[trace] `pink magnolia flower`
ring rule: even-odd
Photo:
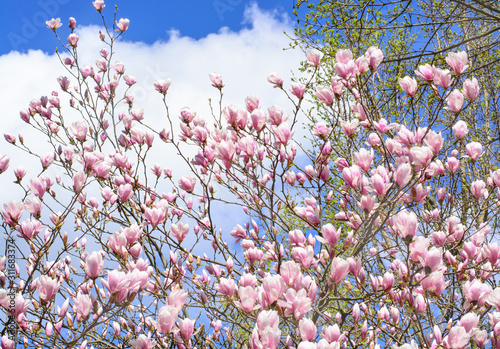
[[[133,85],[137,82],[135,77],[131,75],[124,75],[123,78],[125,82],[128,86],[132,86]]]
[[[359,120],[356,118],[350,121],[341,121],[341,127],[343,132],[349,137],[350,137],[356,134],[357,130],[357,128],[359,125]]]
[[[333,92],[330,87],[324,86],[318,86],[315,94],[318,99],[322,102],[329,106],[333,105],[333,99],[334,97]]]
[[[292,258],[296,261],[300,263],[304,269],[309,269],[310,266],[314,259],[314,251],[312,246],[307,246],[306,248],[300,247],[294,247],[292,250]]]
[[[15,341],[10,339],[7,334],[6,334],[2,336],[1,341],[1,348],[4,349],[15,349]]]
[[[179,181],[179,187],[183,190],[189,193],[192,193],[196,184],[196,179],[192,177],[187,176],[183,176]]]
[[[57,29],[62,26],[62,23],[60,22],[60,18],[54,19],[53,17],[50,21],[46,21],[47,28],[51,29],[55,31]]]
[[[466,123],[462,120],[459,120],[452,128],[454,135],[458,140],[463,139],[467,136],[468,132],[468,128]]]
[[[99,11],[99,12],[105,7],[104,0],[97,0],[93,2],[93,4],[97,11]]]
[[[189,231],[189,225],[181,222],[177,223],[179,224],[172,224],[171,227],[171,233],[180,243],[184,240],[187,235]]]
[[[433,80],[436,85],[440,86],[445,89],[449,87],[451,84],[451,73],[449,70],[445,70],[437,68],[435,68],[434,71],[434,76]]]
[[[345,80],[349,80],[358,74],[358,69],[356,64],[354,60],[349,60],[349,61],[345,63],[339,62],[335,64],[336,73],[343,79]]]
[[[126,202],[132,197],[133,193],[133,188],[131,184],[123,184],[118,187],[118,196],[122,202]]]
[[[377,70],[379,66],[382,62],[384,57],[383,53],[378,47],[372,46],[366,51],[365,56],[369,61],[370,67],[371,67],[373,71],[378,71]]]
[[[447,348],[460,349],[464,349],[469,342],[470,338],[463,326],[453,326],[450,330],[447,336],[443,340],[443,341]]]
[[[9,166],[10,158],[8,155],[0,155],[0,174],[6,171]]]
[[[442,132],[437,133],[431,130],[427,133],[427,134],[424,140],[424,144],[425,144],[431,148],[434,153],[435,154],[440,153],[439,152],[443,146],[444,142],[444,139],[441,133]]]
[[[302,99],[305,91],[305,87],[302,83],[296,82],[292,82],[290,86],[291,86],[290,92],[299,99]]]
[[[70,83],[69,79],[66,77],[61,76],[57,78],[58,82],[61,87],[61,88],[63,91],[67,91],[69,87]]]
[[[95,251],[90,254],[90,255],[86,257],[84,267],[85,272],[86,276],[93,279],[98,277],[101,273],[104,267],[104,261],[102,257],[102,253],[99,251]]]
[[[371,146],[375,148],[375,147],[379,147],[381,144],[381,137],[377,134],[373,132],[371,133],[370,133],[368,137],[368,141]]]
[[[344,168],[342,171],[343,178],[344,180],[350,187],[355,188],[358,186],[361,181],[362,176],[359,167],[356,165],[353,166]]]
[[[101,279],[101,282],[108,291],[113,295],[123,299],[123,296],[127,294],[129,286],[132,284],[132,280],[122,271],[116,270],[111,270],[113,271],[108,271],[108,275],[107,280]]]
[[[463,51],[457,53],[451,52],[447,55],[446,61],[454,71],[458,74],[462,74],[466,69],[468,67],[467,62],[468,61],[467,52]]]
[[[472,280],[474,281],[467,281],[464,286],[463,289],[465,301],[464,308],[467,310],[472,301],[476,301],[478,306],[484,305],[489,295],[492,291],[491,287],[487,284],[482,282],[477,279]]]
[[[480,199],[483,195],[483,194],[487,193],[486,184],[484,181],[480,180],[476,180],[471,183],[471,192],[473,196],[477,199]]]
[[[9,133],[5,133],[4,136],[5,140],[10,143],[15,145],[16,139],[15,135]]]
[[[253,128],[258,132],[262,130],[265,124],[266,120],[266,116],[265,112],[261,109],[256,109],[252,111],[250,118],[252,125]]]
[[[249,313],[253,311],[255,306],[255,303],[257,298],[257,294],[254,289],[254,286],[248,285],[246,286],[240,286],[238,290],[238,293],[240,298],[240,302],[235,302],[238,307],[242,310]]]
[[[286,286],[283,278],[279,275],[271,275],[273,276],[268,276],[263,279],[262,284],[262,292],[261,294],[262,298],[263,306],[266,307],[271,304],[278,300],[282,296],[286,289]]]
[[[405,76],[404,78],[399,78],[398,82],[402,89],[410,96],[414,96],[417,90],[417,81],[409,76]]]
[[[394,175],[394,178],[396,182],[400,188],[404,187],[407,184],[411,177],[411,173],[412,171],[411,167],[408,163],[404,163],[400,165],[399,165]]]
[[[375,207],[376,201],[375,197],[374,197],[370,195],[362,195],[359,204],[360,209],[366,214],[369,214],[373,209]]]
[[[328,127],[327,126],[324,122],[319,122],[314,125],[313,132],[314,135],[320,138],[324,138],[328,136],[332,130],[332,128]]]
[[[455,90],[448,94],[446,101],[448,106],[444,108],[455,113],[459,113],[463,105],[464,99],[464,97],[462,93],[457,89],[455,89]]]
[[[269,108],[268,107],[268,112],[269,116],[268,121],[271,125],[275,125],[277,126],[281,124],[283,122],[287,121],[288,117],[283,115],[285,114],[284,113],[281,107],[277,106],[273,106]]]
[[[174,289],[170,294],[168,297],[167,304],[174,307],[180,311],[184,305],[187,300],[188,293],[182,289]]]
[[[78,35],[77,35],[73,33],[69,35],[67,39],[71,47],[76,47],[79,39]]]
[[[471,79],[466,79],[463,84],[463,93],[465,97],[472,101],[473,101],[478,97],[479,93],[479,86],[478,81],[475,77]]]
[[[20,166],[15,169],[14,168],[14,173],[18,182],[19,182],[25,177],[26,173],[26,169],[21,166]],[[1,156],[0,158],[0,164],[2,163]],[[1,170],[0,172],[1,174]],[[7,165],[8,167],[8,164]]]
[[[49,302],[54,299],[59,290],[60,285],[59,281],[52,278],[46,275],[42,275],[41,277],[37,279],[36,286],[38,291],[40,295],[40,299],[45,302]]]
[[[148,334],[148,336],[144,335],[145,334],[140,334],[137,339],[130,342],[131,348],[132,349],[151,349],[155,347],[156,347],[156,342],[151,340],[151,334]]]
[[[324,243],[328,243],[331,246],[335,246],[339,240],[340,236],[341,229],[337,229],[330,223],[326,223],[321,229],[322,234],[325,241],[319,240]],[[320,238],[322,237],[318,237],[316,238]]]
[[[413,165],[418,166],[425,167],[429,165],[434,155],[433,152],[430,147],[425,146],[423,147],[412,147],[410,150],[409,155],[410,161],[411,161]]]
[[[42,208],[42,204],[40,200],[36,197],[32,198],[34,199],[25,199],[24,204],[24,208],[30,213],[34,216],[37,217],[39,214]],[[21,211],[22,209],[22,203],[20,203],[21,205]]]
[[[338,97],[343,93],[344,86],[342,78],[339,76],[333,76],[331,79],[331,87],[334,94]]]
[[[499,244],[495,242],[496,243],[491,243],[484,246],[482,251],[484,256],[485,257],[493,264],[497,264],[500,258],[500,248]]]
[[[283,146],[287,146],[289,142],[292,138],[294,133],[291,129],[287,122],[283,122],[278,126],[272,126],[272,132],[275,136],[277,140],[277,144],[282,144]]]
[[[116,253],[121,255],[125,253],[126,251],[127,239],[124,233],[122,232],[114,232],[108,239],[108,247],[109,247]]]
[[[440,296],[446,287],[446,285],[443,273],[439,271],[436,271],[431,273],[423,279],[421,284],[424,291],[432,291],[435,295]]]
[[[191,338],[194,328],[195,320],[192,320],[188,318],[184,318],[186,319],[179,319],[178,324],[178,325],[182,338],[187,341]]]
[[[374,156],[373,148],[369,153],[369,151],[363,148],[362,147],[359,151],[354,153],[354,159],[356,163],[359,167],[365,171],[368,171],[371,166]]]
[[[355,61],[357,68],[358,72],[361,74],[369,70],[369,60],[364,56],[359,56]]]
[[[222,294],[223,294],[229,297],[233,297],[235,295],[236,291],[236,285],[233,279],[221,278],[219,281],[219,283],[215,285],[216,290]]]
[[[268,81],[269,82],[275,86],[273,87],[281,88],[283,85],[283,80],[278,74],[273,72],[274,73],[271,73],[267,79]]]
[[[75,29],[76,25],[76,21],[74,17],[70,17],[68,21],[70,23],[68,24],[70,29]]]
[[[293,289],[289,289],[284,296],[286,300],[285,304],[287,308],[285,312],[286,317],[292,313],[296,321],[300,320],[303,316],[311,310],[312,301],[308,296],[306,290],[302,289],[297,292]]]
[[[433,81],[434,77],[435,68],[429,64],[424,64],[426,65],[419,66],[418,70],[416,71],[415,72],[416,75],[422,79],[426,81]]]
[[[87,135],[88,130],[87,126],[84,122],[80,121],[76,121],[78,122],[74,122],[71,126],[70,129],[73,134],[77,139],[78,140],[82,142],[86,140],[85,139]]]
[[[308,51],[307,56],[307,60],[309,64],[315,67],[318,67],[324,54],[320,51],[315,49],[313,50]]]
[[[280,270],[280,274],[287,285],[291,287],[294,285],[297,280],[301,280],[302,278],[301,268],[299,264],[293,261],[285,261],[281,266]]]
[[[178,317],[179,311],[178,309],[169,305],[165,305],[165,306],[161,308],[158,315],[157,328],[160,333],[165,334],[169,334],[172,330]]]
[[[415,236],[419,226],[418,220],[416,214],[413,212],[409,212],[404,210],[392,217],[392,229],[396,232],[404,239],[407,237],[413,237]]]
[[[495,307],[498,311],[500,308],[500,288],[498,287],[491,292],[487,298],[486,302],[490,305]]]
[[[224,86],[223,84],[222,77],[218,74],[213,72],[209,74],[209,77],[212,82],[212,86],[216,88],[220,89]]]
[[[349,271],[349,263],[343,259],[339,257],[335,257],[332,261],[331,266],[330,276],[332,280],[333,283],[337,284],[344,280],[344,279],[347,275]]]
[[[21,223],[19,229],[21,235],[18,235],[18,236],[28,240],[30,240],[37,236],[41,231],[42,227],[41,223],[38,221],[32,220],[28,220]]]
[[[21,217],[23,212],[23,203],[21,202],[10,201],[10,202],[4,204],[4,209],[2,212],[2,214],[6,223],[12,226],[14,226],[17,224]]]
[[[378,121],[379,122],[374,122],[373,125],[380,133],[384,133],[392,129],[397,125],[393,123],[389,124],[388,123],[386,119],[383,118]]]
[[[466,145],[466,151],[469,157],[474,161],[476,161],[481,155],[483,149],[481,144],[477,142],[471,142]]]
[[[49,153],[44,156],[40,158],[41,163],[43,168],[45,169],[49,167],[53,162],[55,158],[55,154],[53,153]]]
[[[73,185],[76,193],[79,193],[82,189],[87,179],[85,172],[81,171],[80,171],[73,176]]]
[[[118,29],[122,32],[126,31],[127,30],[130,23],[130,20],[126,18],[120,18],[120,19],[117,24]]]
[[[172,82],[171,79],[166,79],[168,80],[156,80],[154,83],[155,90],[164,95],[166,95],[167,92]]]
[[[385,195],[385,194],[390,187],[392,185],[386,181],[389,179],[384,179],[384,177],[378,173],[375,174],[370,177],[370,180],[373,190],[369,190],[370,192],[374,192],[378,195],[380,196]]]
[[[89,315],[92,308],[93,304],[92,300],[90,296],[86,294],[82,294],[79,290],[77,294],[73,299],[73,311],[77,316],[77,320],[84,319]]]
[[[463,327],[469,335],[473,335],[475,331],[473,333],[472,331],[477,328],[479,321],[480,320],[478,315],[474,313],[468,313],[461,317],[461,318],[459,322],[459,325]]]
[[[353,55],[351,51],[347,49],[346,50],[342,49],[341,49],[336,52],[336,62],[338,63],[342,63],[346,64],[353,59]]]
[[[313,341],[315,338],[317,333],[317,329],[313,322],[309,319],[305,318],[302,318],[299,322],[299,327],[300,335],[303,341]]]

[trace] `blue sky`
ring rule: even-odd
[[[233,31],[238,31],[249,23],[243,23],[244,12],[251,2],[246,0],[195,0],[183,1],[161,0],[150,0],[140,3],[136,0],[105,1],[107,5],[103,12],[107,18],[112,18],[115,2],[119,9],[118,18],[125,17],[131,19],[131,25],[127,35],[127,40],[140,41],[150,44],[159,40],[166,40],[168,31],[175,29],[183,36],[199,39],[210,33],[216,33],[223,27],[227,27]],[[30,49],[40,49],[47,53],[52,53],[57,42],[51,31],[46,28],[45,21],[51,18],[61,18],[65,29],[68,22],[68,18],[72,16],[77,20],[77,25],[101,24],[101,20],[92,5],[92,0],[20,0],[13,2],[3,2],[2,7],[2,21],[0,21],[0,56],[13,50],[24,52]],[[292,18],[293,0],[261,0],[252,2],[257,4],[261,10],[276,10],[282,13],[286,13]]]

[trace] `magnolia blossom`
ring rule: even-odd
[[[457,74],[461,74],[465,71],[468,66],[467,63],[468,59],[466,51],[462,51],[457,53],[451,52],[447,55],[446,61],[452,68]]]
[[[166,94],[172,82],[171,79],[166,79],[168,80],[156,80],[154,83],[155,90],[164,95]]]
[[[463,93],[465,97],[472,101],[473,101],[478,97],[479,93],[479,86],[478,81],[475,77],[471,79],[466,79],[463,84]]]
[[[399,78],[398,82],[402,89],[410,96],[414,96],[417,90],[417,82],[415,79],[408,76],[403,77],[405,78]]]
[[[92,300],[89,295],[83,294],[79,291],[75,297],[73,297],[73,308],[74,314],[75,312],[79,320],[81,318],[85,318],[89,315],[92,308]]]
[[[212,82],[212,86],[217,88],[220,89],[223,87],[223,83],[222,78],[219,74],[213,72],[209,74],[209,77]]]
[[[10,157],[7,155],[0,155],[0,174],[6,171],[9,165],[10,161]],[[17,174],[16,175],[19,179],[19,177]]]
[[[454,134],[457,139],[461,139],[465,138],[468,133],[468,129],[467,125],[464,121],[460,120],[453,126],[453,128],[452,129]]]
[[[464,96],[458,89],[454,89],[448,96],[446,100],[447,102],[448,107],[444,108],[456,113],[460,112],[461,109],[463,105],[464,100]]]
[[[50,21],[46,21],[47,27],[48,28],[54,30],[55,30],[62,26],[62,23],[60,22],[60,18],[54,19],[53,17]]]
[[[324,54],[320,51],[316,50],[309,50],[307,54],[307,59],[308,63],[315,67],[318,67]]]
[[[122,32],[126,31],[127,30],[130,23],[130,20],[128,19],[120,18],[120,19],[117,24],[118,29]]]

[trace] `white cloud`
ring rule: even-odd
[[[243,108],[245,97],[252,94],[259,96],[262,106],[266,108],[275,105],[282,105],[288,114],[292,112],[292,106],[283,93],[267,82],[267,76],[272,72],[278,72],[285,80],[285,86],[289,85],[293,70],[297,73],[300,61],[304,59],[304,54],[299,50],[283,50],[289,46],[289,38],[282,32],[293,33],[291,20],[275,12],[262,11],[254,4],[246,9],[244,21],[246,28],[236,32],[223,28],[198,40],[181,36],[175,31],[169,32],[165,40],[149,45],[139,42],[118,41],[114,47],[115,59],[124,62],[127,74],[135,76],[138,82],[130,91],[135,97],[135,106],[145,109],[146,122],[160,129],[167,126],[160,95],[152,87],[154,80],[169,78],[173,81],[167,97],[171,115],[176,121],[180,110],[187,106],[206,118],[210,118],[209,97],[217,107],[219,91],[212,87],[207,74],[214,72],[221,74],[225,85],[223,105],[235,104]],[[3,81],[0,85],[0,97],[4,99],[0,132],[23,133],[27,144],[39,148],[43,146],[25,123],[19,119],[19,110],[27,108],[30,100],[60,89],[56,80],[59,75],[67,75],[57,56],[45,54],[40,51],[30,51],[25,54],[14,52],[0,56],[0,75]],[[99,26],[80,27],[77,32],[80,37],[78,45],[80,64],[93,64],[104,46],[98,37]],[[24,156],[17,155],[11,159],[11,167],[8,172],[0,176],[0,187],[9,189],[2,202],[21,198],[8,184],[15,178],[11,170],[20,164],[29,169],[27,179],[39,172],[40,168],[38,162]],[[157,162],[166,167],[174,167],[178,164],[165,157],[163,153],[156,153]],[[0,153],[11,153],[12,148],[3,143]]]

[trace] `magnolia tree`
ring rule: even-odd
[[[334,115],[330,123],[318,122],[310,131],[310,145],[299,144],[294,133],[303,115],[301,104],[311,86],[297,82],[287,84],[274,72],[267,80],[290,100],[290,106],[261,106],[257,97],[250,96],[238,106],[223,104],[223,79],[217,74],[209,74],[214,88],[220,90],[220,107],[204,118],[187,108],[169,114],[169,80],[158,80],[153,85],[165,106],[164,125],[149,126],[143,110],[133,102],[134,77],[126,74],[123,63],[113,61],[113,45],[128,27],[128,19],[115,20],[99,34],[103,47],[95,64],[87,65],[79,61],[75,18],[69,18],[70,35],[60,41],[68,52],[60,57],[68,73],[58,78],[61,90],[31,101],[20,117],[54,148],[47,156],[20,137],[5,133],[6,142],[40,160],[41,172],[32,177],[8,155],[0,156],[0,170],[5,177],[12,169],[21,195],[2,204],[3,229],[8,240],[5,256],[0,259],[0,304],[3,311],[2,349],[15,347],[198,348],[246,347],[251,348],[467,348],[500,347],[500,288],[496,286],[499,273],[500,246],[496,240],[500,170],[485,174],[481,166],[496,149],[478,139],[468,138],[468,126],[459,116],[478,98],[478,81],[461,77],[468,64],[465,52],[449,53],[446,66],[420,65],[413,76],[400,77],[401,93],[407,97],[400,112],[413,113],[412,124],[399,124],[369,107],[373,100],[383,100],[383,93],[371,89],[384,53],[374,46],[359,58],[347,50],[337,50],[334,76],[323,77],[329,84],[317,87],[314,94]],[[221,231],[213,215],[228,205],[242,208],[231,231]],[[184,162],[188,172],[178,173],[166,164],[151,164],[150,155],[156,147]],[[332,131],[340,128],[350,149],[348,157],[329,141]],[[312,70],[309,82],[320,72],[321,53],[313,50],[306,55]],[[471,214],[464,217],[456,203],[464,191],[470,198]],[[350,101],[341,113],[335,105],[341,94]],[[54,19],[46,24],[60,37],[60,19]],[[93,4],[101,15],[105,2],[97,0]],[[127,112],[118,112],[123,101],[129,106]],[[448,121],[435,125],[438,116]],[[435,116],[422,115],[432,109]]]

